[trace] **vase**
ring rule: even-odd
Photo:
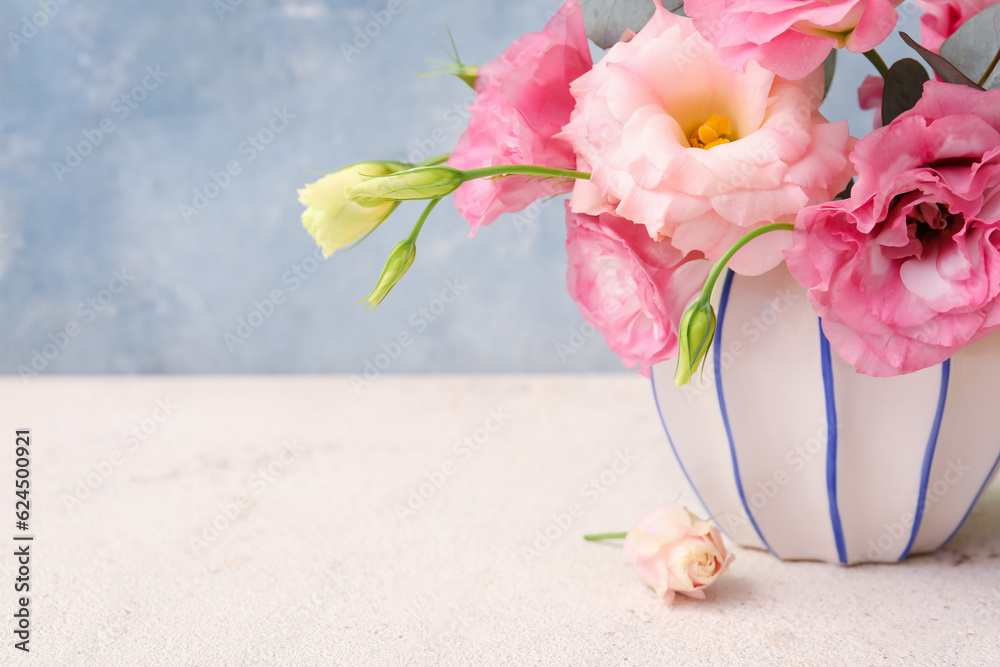
[[[825,561],[835,563],[892,562],[940,548],[957,531],[997,471],[1000,458],[1000,336],[990,336],[964,348],[941,365],[897,377],[875,378],[858,374],[832,350],[803,289],[783,265],[759,277],[744,277],[728,272],[714,302],[718,320],[716,335],[705,365],[688,386],[675,387],[673,360],[655,366],[651,374],[655,399],[673,452],[705,511],[731,540],[744,547],[765,549],[780,559]]]

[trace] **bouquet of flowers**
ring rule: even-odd
[[[441,199],[450,195],[473,232],[540,199],[566,194],[567,287],[586,319],[627,366],[647,376],[653,364],[677,358],[676,383],[688,383],[712,344],[716,323],[711,296],[723,269],[752,277],[784,265],[804,288],[832,348],[861,374],[888,377],[928,368],[1000,327],[1000,1],[921,0],[921,41],[902,35],[916,56],[887,65],[875,49],[895,30],[902,0],[685,0],[568,0],[541,31],[523,35],[493,61],[477,68],[458,62],[445,69],[475,88],[468,128],[451,153],[413,164],[374,160],[343,167],[300,190],[304,225],[327,255],[355,243],[385,221],[404,199],[429,202],[408,235],[393,248],[367,303],[376,307],[414,263],[420,229]],[[875,110],[875,130],[853,139],[845,121],[830,121],[819,112],[839,55],[865,56],[873,70],[858,92],[860,107]],[[588,37],[607,52],[594,64]],[[725,554],[712,561],[717,572]]]
[[[997,40],[998,3],[981,0],[921,0],[923,46],[904,36],[937,76],[912,58],[887,66],[875,49],[895,29],[899,0],[850,0],[789,3],[718,0],[607,2],[568,0],[541,32],[525,34],[493,61],[477,69],[459,62],[449,69],[477,91],[468,127],[452,153],[414,164],[369,160],[335,171],[300,191],[305,226],[328,255],[363,238],[388,218],[401,200],[429,200],[409,235],[395,246],[367,301],[376,307],[413,264],[420,229],[440,199],[453,193],[456,207],[475,230],[540,199],[571,192],[566,204],[568,287],[586,319],[628,366],[648,375],[651,364],[678,357],[677,382],[686,382],[710,346],[715,323],[709,298],[723,266],[743,275],[759,275],[784,262],[803,286],[833,348],[862,374],[885,376],[911,372],[942,362],[960,348],[1000,328],[1000,101],[997,54],[982,47]],[[850,137],[846,122],[830,122],[819,113],[839,49],[867,56],[877,71],[858,91],[862,108],[876,108],[876,129],[859,140]],[[594,65],[588,42],[588,32],[608,53]]]

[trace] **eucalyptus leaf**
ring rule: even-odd
[[[923,84],[930,78],[926,70],[919,62],[914,59],[907,58],[896,62],[891,66],[885,79],[881,112],[882,124],[887,125],[901,114],[913,108],[919,100],[923,91]]]
[[[830,53],[826,58],[823,63],[825,75],[824,100],[826,99],[831,87],[836,68],[837,60],[837,49],[832,49]]]
[[[936,54],[922,46],[914,40],[907,33],[901,32],[899,34],[906,44],[918,52],[921,56],[943,80],[948,83],[964,85],[982,90],[980,86],[965,75],[949,61],[941,56]]]
[[[652,0],[580,0],[587,36],[600,48],[608,49],[619,41],[626,30],[637,32],[649,21],[655,10]],[[683,0],[664,0],[663,3],[669,11],[675,11],[683,6]]]
[[[979,81],[989,67],[1000,48],[1000,4],[994,4],[979,12],[969,19],[941,45],[940,53],[973,81]],[[995,68],[991,75],[983,85],[987,90],[1000,87],[1000,68]]]

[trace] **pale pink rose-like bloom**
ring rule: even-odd
[[[880,76],[867,75],[858,90],[858,99],[860,108],[864,110],[870,110],[874,109],[873,130],[882,127],[882,118],[881,114],[883,93],[885,80]]]
[[[610,349],[620,356],[625,366],[631,368],[638,365],[641,374],[649,378],[650,365],[677,356],[678,326],[685,309],[701,289],[710,269],[710,263],[695,252],[686,256],[672,246],[668,238],[658,242],[651,239],[643,226],[607,213],[597,217],[572,213],[567,205],[567,242],[568,264],[567,283],[570,294],[578,304],[587,323],[604,336]]]
[[[898,20],[896,9],[904,0],[686,0],[684,4],[685,13],[693,19],[695,26],[704,37],[716,47],[718,58],[729,67],[742,71],[751,60],[782,77],[795,80],[806,76],[822,63],[832,49],[844,47],[853,52],[860,53],[873,49],[890,35]]]
[[[714,262],[747,231],[772,222],[791,222],[803,207],[829,200],[845,188],[854,171],[847,157],[853,145],[846,122],[829,123],[817,110],[823,98],[824,80],[822,69],[797,82],[785,80],[751,62],[743,75],[727,68],[714,57],[712,47],[694,30],[691,20],[669,13],[659,3],[652,19],[629,43],[617,43],[591,71],[574,81],[571,89],[578,103],[563,133],[579,154],[578,170],[593,172],[590,181],[577,180],[572,199],[573,211],[595,215],[608,212],[644,225],[653,239],[669,238],[683,254],[699,251]],[[729,267],[740,274],[757,275],[781,263],[781,251],[791,243],[790,232],[773,232],[755,240],[735,255]],[[731,124],[731,142],[705,149],[692,147],[691,137],[714,116],[725,116]]]
[[[464,170],[500,165],[525,164],[575,170],[576,160],[570,143],[553,137],[569,119],[574,103],[569,87],[570,82],[590,69],[592,63],[579,0],[568,0],[541,31],[523,35],[494,60],[478,69],[475,87],[477,97],[470,109],[472,118],[447,163],[453,167]],[[471,236],[479,226],[491,224],[500,214],[520,211],[537,199],[572,191],[572,182],[517,175],[495,179],[477,179],[464,184],[454,193],[454,204],[473,228]]]
[[[997,4],[997,0],[917,0],[916,5],[925,12],[921,17],[921,44],[937,54],[945,40],[970,18],[987,7]]]
[[[943,362],[964,346],[1000,329],[1000,90],[985,91],[934,81],[925,83],[923,96],[914,108],[860,140],[851,158],[858,168],[858,180],[849,199],[805,209],[797,219],[793,248],[785,253],[791,272],[805,288],[812,306],[823,319],[823,330],[840,356],[860,372],[871,376],[891,376],[912,372]]]
[[[673,504],[666,504],[656,508],[645,516],[628,532],[624,545],[624,553],[633,563],[638,575],[667,603],[672,602],[676,593],[698,599],[705,599],[704,590],[726,571],[734,557],[724,546],[719,529],[700,519],[684,507]]]

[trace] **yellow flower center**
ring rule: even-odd
[[[710,149],[719,145],[731,142],[730,136],[732,132],[730,121],[726,116],[721,116],[713,114],[690,136],[690,142],[691,146],[697,148]]]

